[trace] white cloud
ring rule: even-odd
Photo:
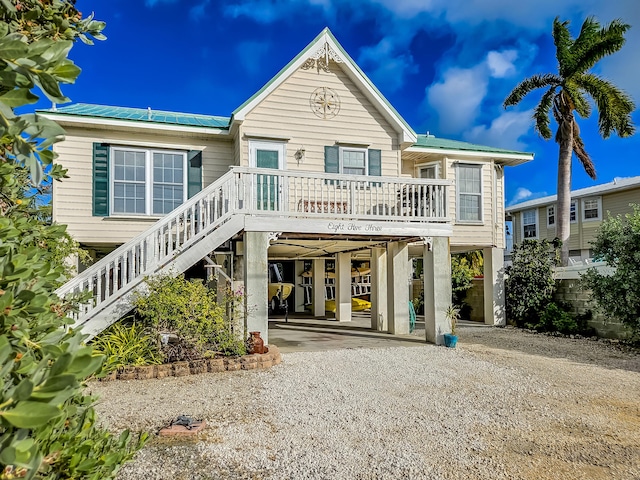
[[[206,7],[210,4],[210,0],[204,0],[189,9],[189,14],[190,18],[195,21],[201,20],[204,15]]]
[[[368,72],[373,82],[384,91],[390,92],[394,92],[400,89],[404,84],[408,74],[416,73],[418,68],[414,61],[413,57],[407,53],[400,53],[398,46],[402,46],[405,42],[404,40],[398,40],[392,37],[385,37],[375,46],[362,48],[358,60],[358,64]]]
[[[479,112],[479,108],[487,92],[488,79],[486,71],[483,65],[479,65],[473,68],[466,69],[452,68],[444,72],[442,80],[427,88],[427,102],[437,112],[439,121],[439,132],[444,134],[457,133],[462,131],[474,122]]]
[[[526,150],[527,144],[519,140],[523,136],[532,128],[533,122],[532,118],[533,110],[529,110],[520,112],[512,111],[506,111],[493,120],[489,126],[481,125],[475,126],[470,130],[463,134],[464,139],[469,142],[494,146],[500,148],[519,150]]]
[[[495,78],[502,78],[510,76],[516,73],[516,67],[513,62],[518,58],[518,50],[510,49],[499,52],[497,51],[490,51],[487,56],[487,63],[491,76]]]
[[[523,187],[519,187],[516,191],[514,197],[506,205],[510,206],[526,201],[544,197],[548,195],[547,191],[537,192],[533,192],[528,189]]]

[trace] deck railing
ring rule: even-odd
[[[248,213],[256,215],[277,212],[283,215],[298,217],[311,217],[344,218],[389,221],[449,222],[447,207],[447,188],[452,182],[448,180],[420,179],[389,177],[366,177],[360,176],[264,169],[236,168],[239,207]]]
[[[230,171],[140,234],[97,262],[61,287],[56,292],[61,298],[70,293],[93,292],[93,297],[76,315],[76,320],[115,301],[140,283],[144,277],[151,274],[218,227],[234,214],[257,215],[273,215],[306,218],[340,218],[411,222],[449,222],[447,211],[447,188],[450,182],[446,180],[435,180],[386,177],[371,177],[236,167],[232,167]]]

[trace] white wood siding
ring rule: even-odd
[[[380,149],[382,154],[382,176],[398,176],[399,159],[398,134],[380,113],[343,71],[339,66],[331,62],[330,73],[299,69],[247,115],[242,125],[241,146],[241,165],[249,166],[248,136],[257,135],[268,137],[283,137],[288,139],[286,151],[286,169],[318,172],[324,172],[324,147],[333,145],[337,142],[365,145],[372,149]],[[310,105],[310,98],[314,90],[319,87],[327,87],[337,92],[341,103],[340,111],[335,118],[321,119],[312,112]],[[293,154],[302,146],[305,150],[305,157],[299,165]]]
[[[452,158],[446,158],[445,178],[454,180],[454,188],[451,188],[449,194],[449,208],[450,216],[454,222],[453,227],[453,234],[451,238],[451,247],[469,247],[471,248],[496,245],[497,243],[494,238],[493,196],[496,193],[493,191],[492,168],[490,161],[475,161],[463,160]],[[482,212],[483,220],[482,224],[469,224],[457,222],[457,189],[455,184],[456,178],[456,165],[458,164],[480,165],[482,169]],[[503,224],[503,219],[498,221]]]
[[[233,148],[230,142],[209,139],[186,137],[164,133],[160,135],[133,133],[82,130],[67,127],[66,140],[56,145],[55,150],[60,154],[57,162],[67,169],[69,178],[59,182],[54,182],[53,191],[53,220],[58,223],[68,225],[68,232],[80,243],[99,245],[123,243],[149,227],[158,217],[123,219],[104,217],[96,217],[92,216],[93,206],[93,143],[97,142],[117,145],[203,151],[203,186],[208,185],[226,172],[233,161]]]

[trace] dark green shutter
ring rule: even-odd
[[[190,198],[202,190],[202,152],[193,150],[188,152],[187,156],[188,162],[188,198]]]
[[[101,143],[93,143],[93,216],[109,216],[109,153],[110,149],[109,145]]]
[[[339,173],[339,146],[325,146],[325,173]]]
[[[325,173],[339,173],[340,169],[339,162],[339,146],[325,146]],[[325,184],[333,185],[335,182],[332,180],[325,180]]]
[[[369,168],[368,174],[371,176],[382,176],[381,165],[381,150],[369,149],[368,152],[368,161],[369,159],[368,170]]]

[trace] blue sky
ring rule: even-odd
[[[545,142],[532,131],[531,110],[541,95],[531,94],[519,107],[503,110],[502,101],[519,80],[532,74],[556,71],[555,53],[550,33],[553,17],[570,20],[575,35],[585,17],[593,14],[603,23],[619,17],[633,26],[621,51],[601,63],[594,71],[612,80],[640,102],[640,11],[635,0],[453,0],[224,0],[78,0],[77,7],[87,15],[93,8],[96,18],[107,22],[107,40],[90,47],[78,44],[70,54],[83,71],[76,84],[63,89],[72,101],[226,116],[258,90],[327,25],[339,41],[416,132],[535,153],[535,160],[524,166],[507,169],[506,202],[511,203],[555,193],[558,149],[553,141]],[[573,188],[581,188],[623,177],[640,175],[640,133],[629,139],[602,140],[597,134],[596,115],[581,122],[582,135],[598,170],[598,181],[591,181],[574,160]],[[634,124],[640,116],[634,111]]]

